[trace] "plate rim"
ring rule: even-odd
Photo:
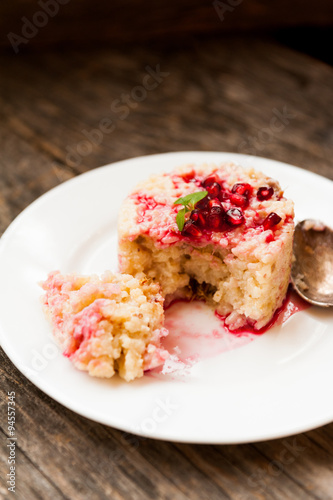
[[[146,433],[142,431],[138,433],[128,426],[121,426],[107,422],[103,417],[96,415],[89,410],[85,413],[76,408],[75,403],[69,402],[64,403],[58,395],[53,394],[49,383],[35,377],[23,370],[11,348],[6,342],[6,334],[0,321],[0,344],[5,353],[14,365],[28,380],[49,397],[79,415],[99,423],[127,432],[134,433],[147,438],[184,443],[211,444],[238,444],[262,441],[286,437],[310,430],[329,423],[333,421],[333,408],[331,416],[326,415],[309,425],[301,424],[283,433],[279,432],[274,435],[270,433],[236,440],[229,440],[225,439],[213,441],[198,437],[194,439],[187,437],[183,439],[175,439],[166,432],[161,433],[165,435]],[[105,169],[112,169],[121,165],[133,163],[138,160],[151,159],[162,157],[185,157],[190,155],[203,156],[210,154],[221,155],[221,161],[226,160],[229,154],[231,162],[239,157],[240,163],[245,160],[262,163],[267,162],[276,165],[295,169],[303,176],[328,181],[333,185],[332,180],[319,174],[309,171],[297,166],[269,158],[222,151],[181,151],[152,154],[129,158],[97,167],[76,176],[52,188],[37,198],[18,214],[5,230],[0,239],[0,259],[5,251],[7,241],[15,231],[22,218],[26,217],[46,199],[64,189],[68,189],[74,183],[80,182],[82,178],[93,176]],[[260,169],[261,165],[254,165],[255,168]]]

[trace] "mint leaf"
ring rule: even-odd
[[[207,196],[208,192],[206,191],[197,191],[199,192],[192,193],[180,198],[174,202],[175,205],[179,204],[183,205],[189,209],[193,209],[195,204]]]
[[[208,192],[206,191],[197,191],[199,192],[192,193],[180,198],[173,203],[176,205],[185,205],[177,214],[176,219],[177,225],[179,230],[182,231],[185,223],[185,214],[193,210],[195,206],[195,204],[207,196]]]
[[[179,231],[182,231],[185,223],[185,217],[186,209],[184,208],[177,213],[176,220]]]

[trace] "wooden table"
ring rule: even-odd
[[[40,195],[60,183],[92,168],[126,158],[158,152],[192,150],[231,151],[255,154],[291,163],[333,179],[333,92],[333,69],[323,63],[268,40],[227,38],[208,40],[198,38],[170,48],[140,48],[69,51],[51,51],[14,56],[9,52],[1,55],[0,100],[1,131],[0,230],[4,230],[17,214]],[[14,494],[8,492],[3,471],[7,471],[6,424],[6,393],[15,390],[17,406],[17,472],[16,497],[23,500],[38,499],[141,500],[152,499],[193,500],[234,499],[333,499],[333,424],[293,437],[260,443],[228,446],[210,446],[169,443],[135,437],[80,417],[49,398],[29,382],[1,351],[1,397],[2,407],[1,430],[1,498],[15,498]],[[120,100],[129,102],[120,109]]]

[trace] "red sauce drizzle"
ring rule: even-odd
[[[283,305],[275,314],[270,323],[260,330],[255,330],[251,327],[245,327],[238,330],[229,330],[225,323],[225,318],[207,309],[202,301],[194,301],[192,306],[189,310],[185,305],[191,301],[179,299],[172,302],[166,309],[165,326],[170,332],[168,336],[162,339],[162,345],[173,355],[172,370],[165,373],[179,375],[184,368],[189,369],[200,360],[212,358],[223,353],[246,345],[266,332],[274,326],[283,325],[292,315],[311,306],[301,299],[290,287]],[[152,377],[162,372],[163,366],[148,372]]]

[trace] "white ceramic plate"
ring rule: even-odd
[[[154,438],[197,443],[239,443],[280,437],[317,427],[333,420],[333,310],[311,308],[293,316],[281,327],[275,327],[246,345],[206,358],[193,365],[186,376],[147,376],[128,384],[116,378],[109,380],[95,379],[73,368],[70,362],[60,354],[50,335],[50,328],[43,316],[39,300],[41,292],[37,282],[44,279],[50,270],[59,269],[64,272],[97,273],[117,267],[117,215],[121,202],[136,183],[152,173],[166,171],[182,163],[233,160],[245,166],[251,165],[278,179],[285,190],[286,196],[295,200],[297,219],[318,218],[333,227],[333,182],[293,166],[270,160],[231,153],[187,152],[156,155],[132,159],[96,169],[58,186],[37,200],[12,223],[0,240],[0,325],[1,345],[16,367],[44,392],[65,406],[85,417],[127,431]],[[199,320],[210,329],[212,319],[208,313],[199,314],[194,326],[200,329]]]

